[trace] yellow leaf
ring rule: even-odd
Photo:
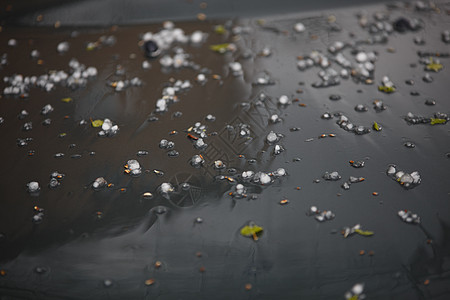
[[[227,48],[231,45],[228,43],[224,43],[222,44],[210,45],[209,49],[210,48],[213,51],[220,53],[224,53],[229,49]]]
[[[92,127],[97,128],[95,127],[99,127],[103,125],[103,120],[94,120],[94,122],[91,118],[91,121]]]
[[[370,231],[364,231],[360,229],[355,229],[355,232],[363,236],[370,236],[374,235],[374,232]]]
[[[446,119],[432,118],[431,117],[431,121],[430,124],[432,125],[439,124],[443,124],[447,123],[447,120]]]
[[[383,86],[379,86],[378,89],[379,91],[387,93],[391,93],[395,92],[395,88],[393,87]]]
[[[242,235],[247,237],[254,236],[259,233],[263,231],[263,228],[257,225],[247,225],[242,228],[240,232],[241,234]]]
[[[443,65],[439,63],[434,62],[432,58],[430,56],[429,64],[426,65],[426,70],[428,70],[436,72],[440,71],[443,67]]]
[[[62,98],[61,101],[67,103],[71,102],[74,100],[72,98],[68,97],[66,98]]]
[[[214,29],[215,33],[220,34],[225,34],[226,32],[226,30],[224,26],[222,25],[216,25]]]

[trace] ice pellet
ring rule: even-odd
[[[427,99],[425,102],[426,105],[431,106],[436,105],[436,101],[432,99]]]
[[[99,177],[97,178],[96,178],[92,185],[92,188],[95,190],[99,190],[105,187],[106,187],[107,183],[107,182],[104,177]]]
[[[17,40],[15,39],[9,39],[8,42],[8,46],[13,47],[17,46]]]
[[[305,31],[305,27],[304,24],[299,22],[300,23],[296,23],[294,26],[294,30],[299,33],[303,32]]]
[[[364,112],[368,111],[368,108],[366,106],[362,104],[357,104],[359,105],[356,105],[354,109],[356,110],[354,111],[360,112]]]
[[[252,171],[246,171],[242,172],[241,176],[243,180],[248,180],[252,178],[254,178],[252,177],[256,174]]]
[[[366,53],[362,52],[358,52],[360,53],[357,53],[356,58],[357,61],[361,63],[364,62],[366,62],[368,58]]]
[[[216,160],[215,162],[214,160],[214,168],[218,170],[224,169],[227,166],[223,163],[224,162],[220,160]]]
[[[276,123],[281,121],[281,118],[276,114],[275,114],[271,116],[269,120],[270,120],[271,123]]]
[[[386,109],[386,107],[382,101],[380,100],[374,100],[373,105],[374,103],[374,109],[378,112],[382,111]]]
[[[142,172],[141,166],[140,165],[138,161],[133,159],[134,160],[128,160],[127,164],[125,166],[126,172],[132,175],[136,176],[141,174]]]
[[[398,215],[404,222],[409,223],[419,224],[420,222],[420,217],[412,212],[407,210],[400,210],[398,213]]]
[[[270,144],[277,142],[279,139],[280,138],[279,135],[272,131],[267,135],[266,140],[266,141]]]
[[[271,180],[270,176],[265,173],[261,173],[259,177],[259,179],[260,183],[264,185],[264,184],[268,184],[272,181]]]
[[[39,191],[40,189],[39,183],[35,181],[34,181],[27,183],[27,189],[29,193],[35,193]]]
[[[415,171],[411,173],[410,174],[403,171],[399,171],[395,165],[389,165],[387,171],[387,175],[404,187],[406,189],[408,189],[413,188],[421,183],[421,178],[419,172]]]
[[[200,74],[197,75],[196,80],[198,82],[202,84],[204,84],[206,81],[207,80],[205,74],[200,73]]]
[[[31,51],[30,56],[33,58],[38,58],[40,55],[39,51],[35,49]]]
[[[23,119],[30,114],[25,110],[23,110],[19,113],[18,117],[19,119]]]
[[[193,32],[190,38],[191,42],[195,44],[201,43],[204,39],[204,35],[205,36],[201,31],[197,31]]]
[[[285,105],[289,104],[290,101],[288,96],[284,95],[280,96],[278,99],[278,103],[282,105]]]
[[[32,130],[32,122],[28,122],[24,124],[22,128],[24,131],[28,131]]]
[[[287,174],[285,169],[283,168],[278,168],[277,170],[273,172],[273,175],[277,177],[285,176]]]
[[[404,146],[408,148],[415,148],[415,144],[412,142],[408,141],[404,143]]]
[[[62,53],[67,52],[69,49],[69,43],[65,41],[66,42],[62,42],[57,45],[57,52]]]
[[[335,215],[330,211],[326,211],[328,210],[321,211],[315,206],[311,206],[308,212],[307,213],[308,216],[314,216],[315,219],[319,222],[323,222],[325,221],[334,219]]]
[[[278,155],[285,150],[284,149],[281,145],[275,145],[273,152],[274,155]]]
[[[349,162],[352,167],[356,168],[360,168],[364,167],[365,162],[360,160],[361,161],[354,161],[352,160]]]
[[[204,163],[205,162],[202,156],[200,155],[195,155],[190,159],[192,160],[190,162],[192,166],[197,168],[201,167]]]
[[[208,114],[205,118],[206,121],[212,122],[216,120],[216,117],[210,114]]]
[[[174,190],[173,186],[169,183],[162,183],[159,188],[159,192],[163,195],[166,196],[173,192]]]
[[[54,110],[52,106],[49,104],[46,105],[42,108],[41,113],[43,115],[47,115],[53,111]]]
[[[232,62],[228,64],[232,72],[233,76],[237,76],[235,77],[242,75],[243,73],[242,65],[238,62]]]
[[[443,31],[441,35],[442,39],[443,42],[447,44],[450,44],[450,31],[448,30],[444,30],[446,31]]]
[[[179,152],[175,150],[171,150],[167,152],[167,155],[170,157],[175,158],[173,157],[177,157],[179,156]]]
[[[424,82],[429,83],[433,82],[434,79],[433,78],[429,73],[425,73],[425,74],[422,79],[423,79]]]
[[[58,187],[60,185],[59,181],[55,178],[51,178],[49,183],[49,187],[53,189],[54,188]]]
[[[148,155],[149,152],[145,150],[139,150],[136,155],[139,156],[143,156]]]
[[[342,178],[339,174],[338,172],[334,171],[332,172],[327,172],[323,174],[325,175],[321,176],[326,180],[332,181],[336,181]]]

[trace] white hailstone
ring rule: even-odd
[[[146,60],[142,62],[142,68],[145,69],[149,69],[151,68],[151,64],[147,61]]]
[[[233,62],[229,63],[230,68],[232,71],[232,72],[236,74],[237,73],[242,72],[242,65],[238,62]]]
[[[36,192],[40,190],[39,183],[34,181],[27,183],[28,191],[31,193]]]
[[[102,130],[106,131],[110,130],[112,126],[112,122],[111,120],[106,118],[107,119],[104,119],[102,126]]]
[[[163,24],[164,29],[169,29],[169,30],[174,28],[175,26],[175,24],[171,21],[165,21]]]
[[[279,168],[273,173],[277,176],[285,176],[286,174],[286,170],[283,168]]]
[[[248,179],[252,177],[253,177],[254,173],[253,171],[244,171],[242,174],[242,178],[244,179]]]
[[[200,73],[199,75],[198,73],[196,80],[201,83],[205,82],[206,80],[206,76],[204,74]]]
[[[166,111],[167,109],[167,103],[165,99],[158,99],[156,103],[156,107],[158,111]]]
[[[305,27],[304,24],[299,22],[300,23],[296,23],[294,26],[294,29],[295,31],[301,33],[299,32],[303,32],[305,31]]]
[[[69,43],[67,42],[62,42],[57,45],[57,51],[60,53],[67,52],[69,49]]]
[[[164,55],[160,60],[160,64],[164,67],[170,67],[172,66],[174,62],[172,58],[168,55]]]
[[[352,290],[351,290],[353,294],[358,295],[362,294],[364,288],[364,284],[358,283],[359,284],[355,284],[352,288]]]
[[[160,187],[161,193],[165,193],[165,194],[169,193],[173,191],[173,188],[171,184],[169,183],[162,183]]]
[[[267,184],[271,182],[271,179],[269,175],[265,173],[261,173],[260,178],[260,183],[263,184]]]
[[[288,96],[284,95],[283,95],[279,97],[278,102],[279,104],[284,105],[288,104],[289,103],[289,99]]]
[[[278,139],[278,137],[276,133],[272,131],[267,135],[266,140],[267,138],[267,142],[272,143],[276,142]]]
[[[39,51],[35,49],[36,50],[32,50],[30,56],[33,58],[38,58],[40,55]]]
[[[356,59],[357,61],[361,63],[364,62],[366,62],[368,59],[368,57],[366,53],[364,52],[359,52],[358,54],[357,52]]]
[[[276,114],[275,114],[270,117],[270,121],[273,123],[279,122],[280,120],[279,116]]]
[[[190,38],[191,42],[195,44],[202,42],[204,38],[204,34],[200,31],[196,31],[194,32],[193,32]]]
[[[92,77],[97,75],[98,73],[97,69],[94,67],[89,67],[86,70],[86,74],[87,72],[88,76]]]

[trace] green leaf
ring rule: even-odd
[[[430,125],[431,123],[431,125],[440,124],[446,124],[447,122],[447,120],[446,119],[432,118],[431,119]]]
[[[355,232],[363,236],[370,236],[374,235],[374,232],[370,231],[364,231],[360,229],[355,229]]]
[[[347,300],[358,300],[359,299],[358,295],[353,295],[352,297]]]

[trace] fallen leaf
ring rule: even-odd
[[[374,235],[374,232],[370,231],[364,231],[360,229],[355,229],[355,232],[363,236],[370,236]]]
[[[443,124],[447,123],[447,120],[446,119],[432,118],[431,117],[431,121],[430,124],[432,125],[439,124]]]
[[[246,237],[253,237],[254,241],[258,239],[257,234],[262,233],[263,229],[263,228],[255,224],[250,224],[245,226],[241,229],[240,234]]]
[[[92,127],[96,128],[102,126],[103,124],[103,120],[94,120],[94,122],[91,118],[91,121]]]

